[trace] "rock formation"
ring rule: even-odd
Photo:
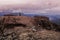
[[[60,40],[60,27],[58,25],[51,22],[50,22],[48,17],[40,16],[29,17],[23,16],[1,16],[0,19],[0,40]]]

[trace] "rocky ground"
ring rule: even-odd
[[[37,16],[30,18],[32,17],[20,16],[1,16],[0,19],[0,40],[60,40],[60,26],[58,26],[58,25],[51,22],[50,22],[48,18],[46,17],[39,16],[38,18]]]

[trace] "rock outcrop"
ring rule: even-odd
[[[0,40],[60,40],[60,27],[57,25],[51,22],[50,22],[48,17],[38,16],[33,17],[19,16],[1,16],[0,19]]]
[[[36,26],[37,26],[37,29],[40,29],[42,27],[43,29],[47,29],[47,30],[55,30],[55,31],[60,31],[60,27],[56,24],[52,22],[50,22],[49,18],[44,16],[34,16],[34,19],[37,25]],[[40,27],[40,28],[39,27]]]

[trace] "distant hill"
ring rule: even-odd
[[[50,16],[50,19],[52,22],[57,24],[60,25],[60,18],[58,16],[60,15],[55,15],[57,16]]]

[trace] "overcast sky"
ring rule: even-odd
[[[0,0],[0,8],[1,8],[1,6],[6,6],[6,5],[18,5],[19,4],[21,6],[21,5],[26,5],[23,7],[23,11],[25,11],[25,12],[49,13],[49,12],[57,12],[57,13],[60,13],[60,0]],[[33,8],[36,10],[33,10]],[[30,5],[30,7],[28,5]],[[27,5],[27,4],[29,4]],[[27,5],[27,6],[26,6]],[[26,10],[27,9],[27,10]]]

